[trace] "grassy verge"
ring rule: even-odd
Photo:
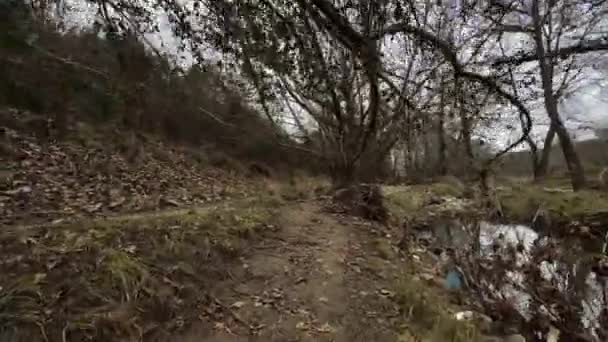
[[[447,341],[456,342],[474,342],[482,340],[482,335],[475,323],[471,321],[458,321],[453,316],[454,309],[450,307],[448,297],[438,288],[434,288],[415,278],[410,274],[405,274],[400,277],[396,290],[396,300],[402,309],[404,323],[402,332],[399,341],[403,342],[416,341],[441,342]]]
[[[482,341],[482,335],[475,321],[459,321],[454,318],[453,313],[462,310],[450,301],[452,294],[447,292],[439,283],[437,279],[427,280],[421,279],[419,275],[426,272],[433,267],[424,260],[424,265],[408,262],[401,270],[399,275],[382,275],[386,279],[393,279],[392,289],[394,293],[394,301],[399,305],[401,315],[400,319],[401,325],[399,342],[412,342],[416,341],[433,342],[473,342]],[[369,241],[369,247],[379,258],[369,257],[368,267],[379,274],[387,271],[387,262],[394,263],[400,263],[398,254],[388,239],[380,237]]]
[[[498,184],[497,191],[506,219],[511,222],[530,223],[539,209],[549,214],[550,218],[558,222],[566,222],[576,220],[581,220],[599,213],[608,213],[608,192],[596,190],[584,190],[576,192],[571,191],[569,186],[560,179],[550,179],[540,184],[533,183],[529,180],[502,179]],[[438,182],[438,183],[408,186],[388,186],[384,188],[387,207],[394,217],[407,218],[428,214],[426,206],[432,197],[463,199],[465,191],[462,186],[452,182]],[[457,211],[458,207],[453,207]]]
[[[404,218],[410,219],[414,217],[426,213],[422,211],[427,205],[431,198],[460,198],[464,197],[465,189],[463,185],[455,182],[437,182],[437,183],[406,186],[387,186],[383,187],[385,199],[385,204],[391,215],[394,218],[399,222]]]
[[[26,228],[7,228],[0,233],[0,243],[3,253],[0,269],[0,341],[75,341],[146,340],[182,329],[199,316],[201,309],[209,299],[207,295],[214,282],[230,276],[230,266],[254,238],[272,225],[278,202],[266,199],[256,199],[224,204],[213,208],[184,211],[176,211],[152,215],[134,215],[126,217],[75,223],[64,226]]]
[[[608,212],[608,193],[595,190],[586,190],[575,192],[564,190],[564,188],[552,186],[545,184],[516,184],[500,189],[498,193],[505,215],[510,220],[521,222],[531,222],[536,212],[540,209],[548,213],[552,219],[559,221],[575,220],[591,215],[602,212]]]
[[[315,177],[304,175],[294,175],[283,180],[274,180],[266,179],[260,187],[260,191],[265,193],[271,197],[280,200],[292,201],[309,199],[315,196],[327,193],[330,188],[330,182],[326,179],[322,177]]]

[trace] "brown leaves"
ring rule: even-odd
[[[340,212],[342,213],[349,212],[353,215],[384,223],[388,220],[388,211],[385,206],[383,193],[380,187],[376,185],[362,184],[337,190],[334,195],[330,210],[334,212]]]
[[[95,144],[90,140],[83,144],[66,142],[41,144],[33,137],[12,130],[5,137],[17,151],[0,171],[0,223],[33,222],[52,220],[70,215],[96,215],[156,209],[160,207],[173,207],[203,203],[224,199],[227,195],[224,189],[231,187],[233,193],[244,192],[243,180],[212,167],[203,167],[176,148],[148,139],[131,139],[128,143],[137,146],[139,152],[137,163],[130,163],[127,156],[120,153],[125,149],[120,141],[127,139],[119,132],[106,132],[105,141]]]

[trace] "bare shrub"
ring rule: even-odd
[[[508,242],[501,234],[490,246],[457,249],[454,257],[466,280],[468,295],[496,322],[501,322],[500,326],[495,327],[498,333],[506,333],[509,328],[514,329],[532,340],[540,334],[545,336],[552,325],[561,331],[561,337],[567,341],[605,341],[607,336],[606,325],[601,324],[606,321],[605,299],[601,291],[606,291],[606,284],[599,274],[592,272],[593,266],[598,261],[591,258],[581,257],[585,253],[577,247],[570,246],[567,250],[548,238],[540,238],[531,243],[522,237],[516,242]]]
[[[47,119],[52,122],[56,137],[64,137],[74,124],[83,121],[98,125],[112,124],[129,130],[163,135],[170,140],[193,146],[209,145],[234,159],[263,163],[274,167],[281,164],[297,163],[304,168],[308,165],[300,162],[302,154],[284,146],[293,144],[280,128],[276,127],[248,104],[247,93],[212,66],[194,67],[186,71],[175,70],[167,60],[149,53],[139,39],[129,35],[104,39],[98,38],[96,32],[60,33],[42,24],[24,21],[19,16],[19,25],[4,22],[0,28],[0,71],[3,75],[0,85],[0,106],[22,108],[38,114],[35,131],[44,139],[48,137]],[[24,41],[30,36],[37,37],[30,46]]]
[[[381,189],[378,185],[368,184],[360,184],[336,190],[333,197],[334,202],[342,206],[344,210],[354,215],[367,219],[385,223],[387,222],[389,214],[384,202],[384,196]]]

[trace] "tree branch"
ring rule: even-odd
[[[608,51],[608,40],[604,39],[596,39],[594,40],[585,41],[575,45],[561,48],[558,50],[546,55],[547,58],[566,58],[574,54],[582,54],[603,51]],[[524,63],[531,62],[538,60],[538,55],[534,52],[530,51],[519,55],[503,57],[496,59],[490,62],[491,66],[497,67],[503,65],[520,65]]]

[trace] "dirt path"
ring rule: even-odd
[[[233,271],[233,279],[218,285],[213,295],[219,308],[210,308],[208,313],[203,315],[203,324],[181,338],[182,341],[360,341],[395,341],[398,309],[391,299],[390,287],[395,285],[397,263],[393,260],[396,256],[388,243],[383,249],[377,248],[380,240],[386,241],[386,232],[368,223],[351,218],[341,217],[324,213],[317,203],[307,202],[291,205],[282,210],[280,230],[273,236],[251,250],[242,260],[242,265]],[[201,337],[203,330],[212,332]]]

